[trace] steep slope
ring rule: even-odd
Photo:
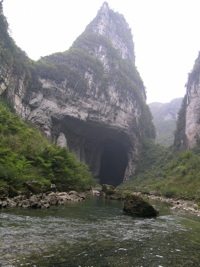
[[[183,98],[176,98],[178,99],[174,99],[168,103],[156,103],[158,102],[148,104],[151,112],[153,116],[153,122],[156,128],[156,143],[161,144],[159,145],[169,146],[173,144],[174,140],[174,132],[176,128],[176,122],[178,117],[178,113],[180,109]]]
[[[175,146],[180,149],[187,149],[194,148],[197,144],[198,140],[200,136],[200,52],[199,55],[195,62],[193,69],[189,75],[187,85],[187,90],[186,95],[183,101],[182,107],[180,111],[179,116],[177,128],[175,138]]]
[[[15,97],[19,89],[11,90],[7,85],[3,94],[11,100],[20,116],[40,126],[51,141],[68,148],[77,155],[80,160],[89,164],[94,176],[101,182],[116,185],[129,178],[136,170],[140,155],[143,138],[153,139],[155,134],[149,109],[145,102],[146,98],[144,85],[134,64],[134,47],[131,32],[123,16],[111,10],[106,2],[104,3],[96,17],[87,27],[84,33],[77,39],[69,50],[63,53],[57,53],[44,58],[34,64],[30,61],[23,74],[28,80],[27,82],[17,75],[17,79],[21,81],[22,88],[26,88],[16,101]],[[1,78],[1,84],[5,84],[5,77]],[[13,78],[6,79],[10,82]]]
[[[50,144],[37,128],[26,124],[17,116],[11,112],[5,102],[0,101],[0,184],[1,198],[2,196],[2,191],[9,190],[13,188],[20,190],[24,190],[29,182],[36,181],[35,188],[40,185],[41,189],[48,189],[52,183],[56,185],[58,189],[62,187],[66,190],[73,189],[83,190],[89,188],[94,182],[91,177],[91,174],[88,170],[88,166],[78,161],[75,156],[69,153],[66,149]]]

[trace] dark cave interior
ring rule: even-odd
[[[104,147],[101,159],[100,171],[99,176],[100,180],[100,184],[107,184],[115,186],[117,186],[123,182],[125,171],[127,164],[128,161],[127,154],[122,144],[119,142],[112,140],[109,139],[104,143]]]
[[[55,130],[58,133],[63,132],[67,139],[68,147],[70,152],[75,153],[80,160],[86,162],[89,166],[92,173],[94,177],[98,179],[100,184],[107,184],[117,186],[123,182],[126,168],[128,163],[128,152],[131,146],[129,138],[124,132],[117,132],[116,130],[103,127],[97,123],[97,125],[93,122],[87,122],[79,120],[69,117],[65,117],[62,122],[54,120]],[[55,141],[58,137],[56,136]]]

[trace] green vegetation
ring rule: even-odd
[[[174,141],[174,132],[176,128],[176,121],[174,120],[170,120],[166,121],[163,121],[159,124],[159,128],[158,133],[156,137],[156,143],[160,144],[164,146],[168,146],[173,145]]]
[[[176,127],[177,115],[181,107],[181,104],[183,99],[181,98],[176,98],[178,99],[174,99],[168,103],[160,103],[156,102],[149,104],[149,107],[153,117],[153,122],[155,126],[156,130],[156,140],[155,138],[156,143],[165,146],[169,146],[173,145],[174,141],[174,133],[176,129]]]
[[[187,100],[187,96],[186,95],[183,99],[180,111],[179,110],[177,124],[175,134],[174,145],[174,149],[179,150],[179,151],[182,150],[182,151],[186,149],[187,145],[187,139],[185,133],[185,127],[186,121],[185,123],[186,117]]]
[[[27,68],[27,67],[31,61],[26,55],[24,51],[23,51],[18,47],[16,45],[13,39],[9,36],[8,31],[8,24],[6,19],[0,9],[0,34],[1,38],[0,45],[0,61],[4,63],[4,64],[8,64],[12,66],[14,73],[14,74],[19,75],[23,73]]]
[[[83,90],[87,88],[87,84],[83,75],[87,70],[94,75],[94,79],[98,77],[100,80],[103,75],[103,67],[101,62],[96,58],[87,53],[83,50],[75,48],[70,48],[69,50],[63,53],[56,53],[50,56],[45,57],[40,60],[36,63],[36,68],[37,72],[40,76],[60,82],[64,81],[66,78],[71,84],[67,85],[74,87],[72,88]]]
[[[15,43],[15,41],[11,38],[9,34],[8,35],[9,26],[5,17],[2,12],[2,8],[0,5],[0,60],[1,66],[0,71],[1,75],[0,82],[4,82],[4,80],[7,75],[8,69],[14,77],[20,77],[24,82],[28,90],[34,90],[39,87],[40,87],[40,83],[36,77],[36,66],[35,62],[28,58],[25,52],[20,49]]]
[[[1,100],[0,105],[0,145],[1,143],[0,152],[0,186],[6,187],[10,185],[14,186],[15,188],[19,190],[23,189],[25,182],[32,181],[37,181],[47,185],[53,183],[61,187],[70,189],[83,190],[92,185],[93,180],[87,166],[83,163],[79,162],[74,155],[69,153],[65,148],[61,148],[55,145],[51,145],[42,135],[38,129],[29,126],[23,122],[22,122],[20,118],[9,111],[9,110]]]
[[[193,151],[185,151],[175,158],[167,165],[166,170],[166,177],[164,180],[157,184],[155,188],[159,190],[163,195],[167,197],[170,193],[172,195],[169,197],[180,197],[184,199],[193,199],[200,200],[200,156]]]
[[[182,153],[177,154],[173,151],[167,148],[162,147],[149,142],[146,142],[143,148],[143,152],[141,156],[142,160],[136,174],[129,183],[124,184],[120,186],[120,189],[133,190],[145,192],[155,191],[156,193],[167,197],[187,199],[189,200],[194,199],[198,202],[200,199],[200,146],[192,151],[185,151]]]

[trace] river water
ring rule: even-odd
[[[65,206],[52,207],[46,210],[38,210],[6,209],[0,211],[0,267],[26,266],[43,267],[49,266],[62,267],[68,266],[71,267],[132,267],[154,267],[172,267],[185,266],[200,267],[200,218],[194,216],[190,214],[172,211],[163,203],[154,203],[160,211],[160,215],[158,218],[146,219],[140,219],[131,217],[124,214],[122,210],[123,203],[119,201],[111,201],[100,198],[90,198],[83,202],[68,202]]]

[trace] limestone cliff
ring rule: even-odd
[[[197,139],[200,138],[200,53],[199,55],[195,62],[193,69],[189,75],[187,85],[187,90],[186,95],[183,101],[181,110],[180,110],[178,123],[177,125],[177,129],[175,137],[175,145],[181,149],[185,149],[192,148],[196,146]]]
[[[117,185],[123,181],[128,180],[130,176],[134,174],[140,157],[140,152],[143,138],[154,138],[154,130],[149,109],[145,102],[146,98],[144,85],[135,66],[134,46],[130,29],[123,16],[110,9],[107,3],[104,3],[96,17],[87,27],[83,34],[79,36],[70,49],[63,53],[57,53],[43,58],[35,63],[25,57],[21,60],[23,68],[19,74],[15,75],[15,68],[12,63],[1,63],[0,91],[3,96],[11,100],[18,114],[23,118],[31,121],[41,127],[51,141],[67,147],[78,156],[80,160],[89,164],[94,176],[102,183]],[[5,44],[1,42],[0,47],[6,47],[12,58],[16,59],[16,53],[10,50]]]

